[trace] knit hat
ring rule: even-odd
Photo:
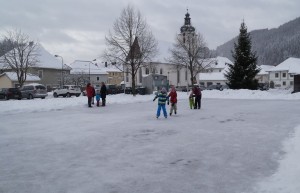
[[[164,86],[161,90],[162,93],[166,93],[167,92],[165,87]]]

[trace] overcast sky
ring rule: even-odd
[[[112,28],[112,24],[120,15],[123,8],[130,4],[140,11],[147,21],[154,35],[161,47],[165,47],[166,42],[172,43],[176,35],[180,32],[180,28],[184,23],[184,18],[188,8],[190,15],[192,24],[204,37],[209,48],[213,49],[238,35],[241,22],[244,19],[249,31],[266,28],[276,28],[283,24],[300,16],[300,0],[195,0],[97,0],[0,0],[1,4],[0,9],[0,33],[4,34],[5,30],[18,29],[27,34],[34,40],[38,40],[51,54],[56,54],[61,55],[64,59],[65,63],[70,63],[76,60],[92,60],[100,56],[105,47],[105,43],[104,38]],[[166,50],[162,50],[161,52],[166,55]]]

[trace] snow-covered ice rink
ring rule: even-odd
[[[52,98],[16,101],[0,101],[0,193],[20,192],[25,193],[160,193],[254,193],[258,192],[279,193],[296,193],[300,188],[297,180],[300,176],[299,161],[299,150],[300,100],[296,98],[291,100],[263,98],[235,99],[224,99],[220,97],[212,97],[214,92],[204,91],[201,110],[189,110],[186,94],[179,93],[178,114],[166,119],[161,116],[157,121],[155,117],[157,101],[153,102],[153,95],[132,97],[122,95],[108,96],[108,103],[106,107],[87,108],[87,97],[69,98]],[[219,92],[219,95],[226,95],[226,92]]]

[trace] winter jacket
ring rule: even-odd
[[[93,97],[94,95],[94,88],[93,87],[89,85],[89,86],[86,87],[86,93],[87,97]]]
[[[176,90],[174,90],[170,92],[168,96],[170,97],[170,102],[174,104],[175,103],[177,103],[177,94]]]
[[[101,98],[106,98],[107,90],[106,86],[104,85],[102,85],[100,91]]]
[[[194,89],[193,87],[193,92],[194,96],[197,96],[195,97],[200,96],[201,96],[201,92],[200,88],[196,87]]]
[[[168,93],[164,93],[160,92],[161,93],[157,94],[153,100],[154,102],[158,97],[158,105],[165,105],[167,100],[167,102],[169,102],[169,98],[167,94]]]

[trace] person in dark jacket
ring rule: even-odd
[[[201,100],[202,96],[201,89],[197,86],[196,85],[193,89],[193,94],[195,98],[194,109],[198,109],[196,108],[200,109],[201,107]]]
[[[91,86],[93,90],[93,96],[91,102],[91,104],[95,105],[94,104],[94,99],[96,95],[96,93],[95,89],[91,84]]]
[[[162,88],[160,93],[157,94],[153,100],[154,102],[158,97],[158,107],[156,117],[157,119],[160,115],[161,111],[162,108],[164,116],[166,119],[167,117],[167,113],[165,105],[167,101],[169,105],[169,98],[167,94],[167,92],[165,88]]]
[[[92,107],[91,104],[93,96],[93,90],[94,92],[93,88],[89,82],[86,87],[86,94],[88,98],[88,107]]]
[[[107,90],[106,86],[104,82],[102,82],[101,85],[100,93],[102,101],[102,106],[105,106],[106,104],[106,98]]]

